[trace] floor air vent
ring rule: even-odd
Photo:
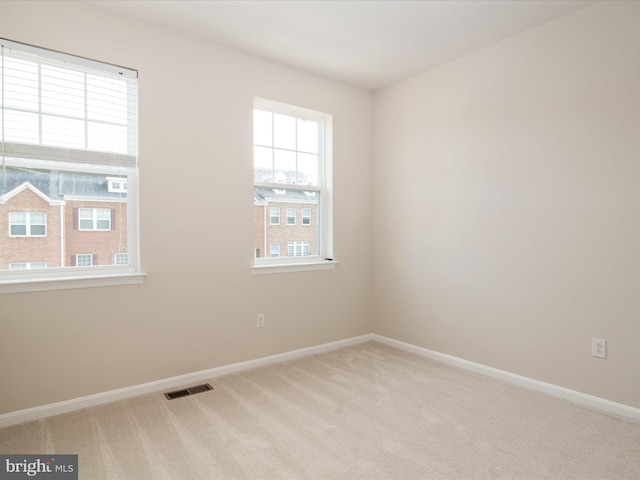
[[[192,387],[184,389],[178,390],[172,392],[164,393],[165,397],[169,400],[191,395],[211,390],[214,389],[208,384],[203,384]]]

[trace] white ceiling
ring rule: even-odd
[[[343,0],[306,0],[302,1],[274,0],[215,1],[211,0],[130,0],[126,1],[87,0],[94,5],[285,64],[372,90],[377,89],[447,62],[591,4],[596,0]]]

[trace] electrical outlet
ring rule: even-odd
[[[258,313],[256,319],[256,328],[263,328],[265,324],[265,317],[264,313]]]
[[[606,358],[606,340],[602,339],[592,338],[592,356],[600,358]]]

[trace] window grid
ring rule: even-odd
[[[78,213],[79,215],[79,230],[86,231],[106,231],[111,230],[111,209],[102,209],[80,208]]]
[[[46,236],[46,213],[17,212],[9,212],[10,236],[13,237],[42,237]]]
[[[310,243],[307,241],[294,241],[292,242],[288,242],[288,256],[295,256],[293,257],[302,256],[310,256]]]
[[[279,225],[280,223],[280,208],[278,207],[270,207],[270,224],[273,225]]]
[[[288,208],[286,209],[287,219],[287,225],[295,225],[296,223],[296,209],[294,208]]]
[[[93,255],[91,254],[78,254],[76,257],[76,266],[80,267],[87,266],[92,266],[93,264]]]
[[[311,209],[309,208],[303,208],[302,211],[302,224],[305,225],[311,225]]]
[[[270,246],[270,257],[279,257],[280,255],[280,244],[278,243],[271,243]]]
[[[38,269],[42,269],[47,267],[47,262],[26,262],[22,263],[9,263],[9,270],[17,270]]]

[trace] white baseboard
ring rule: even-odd
[[[640,424],[640,409],[532,379],[403,342],[375,334],[366,334],[360,336],[247,361],[214,368],[124,388],[86,396],[0,415],[0,428],[29,421],[47,417],[137,396],[176,388],[222,376],[337,349],[370,341],[376,341],[442,363],[451,365],[564,399],[573,403],[627,419]]]
[[[539,381],[498,369],[437,352],[372,333],[371,340],[378,342],[442,363],[454,366],[505,381],[510,383],[558,397],[573,403],[627,419],[636,423],[640,423],[640,409],[551,384]]]
[[[133,386],[90,395],[27,409],[7,413],[0,415],[0,428],[46,417],[56,415],[141,395],[180,387],[214,378],[264,366],[320,353],[366,342],[372,340],[372,334],[366,334],[360,336],[319,345],[256,359],[177,376]]]

